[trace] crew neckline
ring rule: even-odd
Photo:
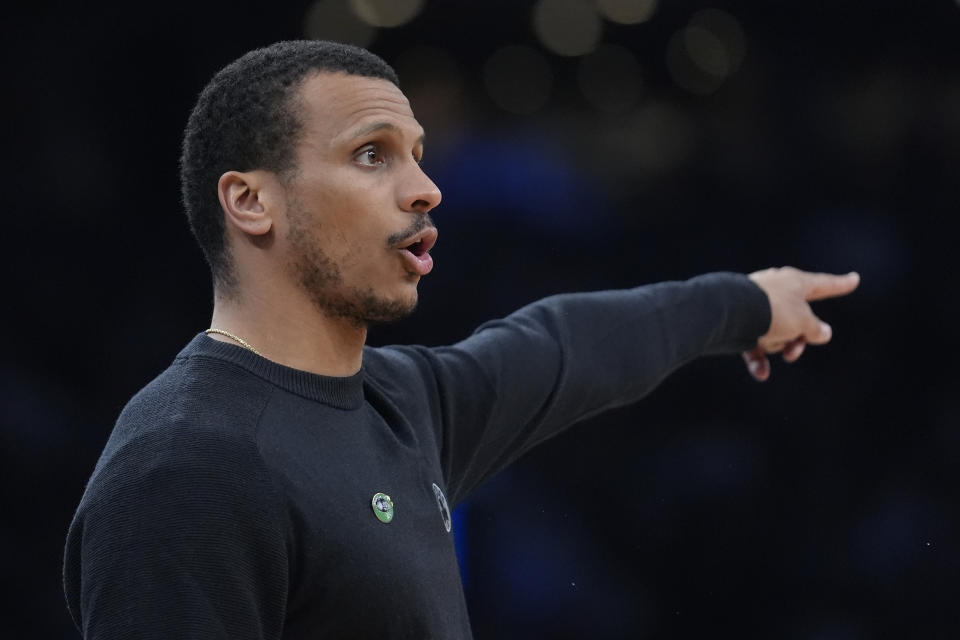
[[[292,393],[332,406],[343,409],[357,409],[363,402],[363,387],[364,371],[363,366],[356,374],[341,377],[321,375],[297,369],[280,364],[258,355],[243,347],[214,339],[204,333],[198,333],[179,354],[177,358],[205,357],[214,358],[230,362],[267,381]]]

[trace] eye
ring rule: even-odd
[[[356,154],[355,159],[360,165],[371,167],[381,165],[385,163],[385,159],[378,149],[374,146],[370,145],[363,148]]]

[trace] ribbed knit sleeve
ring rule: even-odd
[[[669,373],[698,356],[739,351],[753,346],[770,325],[770,308],[765,293],[743,275],[717,272],[682,282],[670,282],[625,290],[553,296],[530,305],[503,319],[484,324],[470,338],[448,348],[398,348],[396,363],[412,370],[400,377],[423,380],[424,394],[433,399],[433,422],[436,427],[441,461],[453,503],[462,499],[478,484],[540,442],[579,421],[600,412],[638,400],[660,383]]]
[[[180,430],[175,425],[130,438],[115,450],[108,446],[68,535],[64,578],[70,612],[87,640],[134,639],[265,639],[281,637],[288,586],[287,529],[255,445],[224,430]]]

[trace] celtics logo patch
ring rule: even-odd
[[[381,522],[386,523],[391,522],[394,516],[394,504],[390,496],[379,492],[372,497],[371,505],[375,515]]]
[[[432,486],[443,521],[445,529],[448,533],[451,531],[452,525],[451,515],[445,495],[437,484],[433,482]]]

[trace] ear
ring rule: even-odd
[[[224,212],[227,225],[231,225],[248,235],[261,236],[266,234],[272,229],[274,212],[270,204],[269,192],[272,182],[267,172],[261,171],[242,172],[228,171],[221,176],[218,182],[218,195],[221,206]]]

